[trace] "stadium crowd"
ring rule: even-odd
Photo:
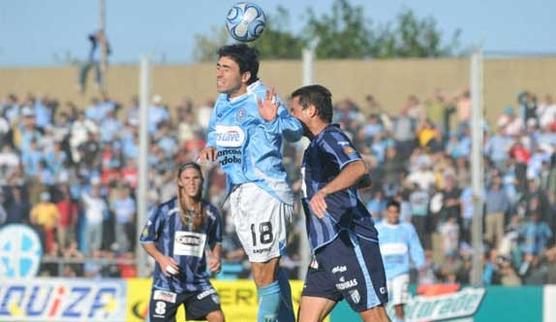
[[[41,237],[45,252],[40,274],[48,276],[131,277],[137,274],[134,262],[137,224],[135,193],[137,185],[138,131],[138,100],[134,98],[124,104],[107,97],[93,98],[88,106],[79,107],[71,102],[63,103],[52,97],[18,96],[12,94],[2,99],[0,110],[0,224],[21,223],[34,227]],[[395,115],[369,94],[363,107],[347,99],[336,102],[335,120],[348,132],[367,163],[374,183],[372,188],[359,192],[376,220],[381,220],[389,197],[401,201],[402,218],[414,224],[427,254],[427,267],[418,273],[420,283],[468,283],[472,252],[470,234],[473,211],[469,160],[471,152],[469,92],[465,90],[454,96],[439,91],[423,101],[413,94]],[[556,283],[556,250],[554,233],[556,229],[556,102],[548,95],[540,101],[533,93],[523,92],[518,94],[515,106],[505,108],[493,123],[483,125],[485,135],[484,244],[484,284],[514,285]],[[203,147],[213,102],[195,107],[187,98],[171,110],[161,96],[155,95],[149,108],[148,204],[152,206],[168,199],[175,193],[175,168],[181,162],[196,160]],[[249,277],[248,263],[227,217],[225,177],[217,165],[206,165],[206,197],[222,207],[225,228],[223,245],[224,277],[228,266],[232,277]],[[300,211],[291,228],[288,254],[281,262],[295,278],[301,258],[304,225]],[[285,145],[284,162],[295,191],[300,192],[299,166],[305,142]]]

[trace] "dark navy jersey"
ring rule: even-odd
[[[346,165],[354,161],[361,160],[361,156],[355,149],[346,134],[336,125],[332,124],[327,127],[313,139],[304,153],[302,172],[304,197],[302,201],[306,216],[307,232],[313,251],[335,239],[341,230],[348,230],[365,239],[377,241],[377,233],[371,215],[358,197],[357,190],[352,187],[326,196],[327,212],[324,218],[320,219],[313,214],[310,208],[309,203],[314,194],[335,178]]]
[[[159,265],[155,265],[153,276],[153,287],[178,293],[203,290],[210,287],[208,280],[209,276],[206,263],[205,249],[207,245],[212,249],[216,244],[222,242],[222,230],[221,217],[217,208],[207,202],[203,201],[203,205],[206,214],[203,223],[198,229],[193,231],[190,225],[185,225],[180,216],[180,208],[176,196],[151,211],[149,219],[145,225],[140,238],[140,243],[154,243],[158,250],[165,255],[174,258],[180,269],[179,274],[168,277],[163,274]]]

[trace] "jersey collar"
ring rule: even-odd
[[[245,94],[233,98],[229,98],[228,96],[228,100],[230,103],[234,103],[237,102],[254,93],[256,88],[261,85],[261,81],[259,80],[258,80],[247,86],[247,90]]]

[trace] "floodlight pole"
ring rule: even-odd
[[[140,101],[139,112],[139,148],[138,171],[138,182],[136,195],[137,197],[137,236],[141,236],[143,224],[145,225],[147,219],[148,195],[147,191],[148,181],[148,167],[147,163],[148,151],[148,105],[151,85],[150,80],[150,60],[148,56],[143,56],[140,61],[139,84],[139,96]],[[136,249],[136,259],[138,276],[143,277],[147,276],[148,270],[147,255],[138,242]]]
[[[473,252],[471,278],[470,283],[475,286],[482,286],[483,264],[483,223],[484,187],[483,142],[484,121],[483,104],[483,60],[482,49],[472,53],[470,65],[470,83],[471,105],[471,137],[472,141],[471,152],[471,164],[473,212],[472,225],[472,242]]]
[[[314,84],[315,82],[314,64],[315,58],[315,51],[317,47],[320,39],[317,37],[312,40],[309,43],[302,51],[303,68],[302,69],[302,82],[303,86]]]

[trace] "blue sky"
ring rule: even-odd
[[[460,44],[463,49],[480,45],[487,51],[501,51],[556,54],[556,0],[531,0],[527,1],[485,0],[452,1],[428,0],[391,0],[387,1],[363,0],[351,0],[352,4],[363,5],[366,16],[381,25],[392,20],[404,8],[412,8],[419,17],[433,16],[446,36],[451,35],[457,28],[461,29]],[[194,34],[209,33],[212,26],[224,25],[224,18],[230,5],[238,1],[218,0],[192,1],[182,0],[106,0],[108,36],[113,46],[112,63],[134,64],[143,53],[151,53],[156,61],[171,63],[191,63]],[[81,58],[86,56],[88,44],[85,36],[98,27],[98,0],[0,0],[0,66],[49,66],[62,64],[66,56]],[[253,0],[261,5],[271,15],[279,3],[290,12],[293,31],[299,30],[303,23],[307,7],[312,6],[318,14],[330,10],[333,0]]]

